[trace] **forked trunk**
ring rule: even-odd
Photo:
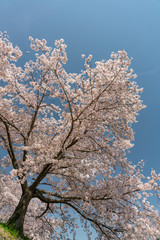
[[[10,218],[9,219],[7,223],[10,227],[11,226],[18,231],[20,236],[23,238],[24,238],[23,227],[24,223],[24,219],[27,211],[28,206],[32,198],[32,193],[31,191],[27,191],[23,193],[22,194],[21,198],[14,212]]]

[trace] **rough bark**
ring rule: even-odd
[[[24,221],[27,210],[28,207],[31,200],[33,196],[32,192],[29,189],[27,190],[23,193],[22,194],[21,198],[14,212],[10,218],[9,219],[7,223],[10,227],[11,226],[18,231],[20,236],[23,238],[24,238],[24,234],[23,229]]]

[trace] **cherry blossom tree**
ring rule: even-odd
[[[22,53],[18,47],[14,48],[6,36],[1,36],[0,41],[0,148],[4,153],[1,159],[0,188],[0,219],[15,228],[24,238],[24,232],[34,239],[70,239],[70,234],[75,235],[77,224],[76,216],[80,219],[82,225],[88,233],[88,238],[91,239],[91,228],[97,232],[97,239],[154,239],[160,235],[159,223],[160,217],[147,200],[151,189],[158,190],[157,182],[160,177],[153,170],[151,178],[145,179],[142,173],[143,163],[134,165],[126,159],[126,153],[133,146],[134,134],[132,127],[132,123],[136,122],[136,115],[144,106],[140,97],[141,90],[133,79],[137,77],[130,68],[131,61],[124,50],[111,54],[111,59],[94,62],[95,66],[91,68],[90,62],[93,56],[81,55],[84,60],[84,68],[79,74],[73,73],[67,73],[63,67],[67,61],[66,46],[63,39],[55,41],[55,48],[48,47],[45,39],[41,40],[30,38],[32,50],[36,51],[35,61],[31,60],[22,67],[15,63],[21,57]]]

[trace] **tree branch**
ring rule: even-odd
[[[39,174],[32,185],[30,186],[30,190],[35,190],[35,189],[39,184],[41,180],[45,177],[51,168],[52,166],[51,162],[50,164],[46,164],[43,169]]]
[[[48,202],[46,208],[42,214],[36,217],[36,218],[40,218],[41,217],[48,211],[49,207],[49,203]]]

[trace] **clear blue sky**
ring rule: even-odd
[[[69,72],[80,72],[82,65],[81,53],[89,54],[93,54],[93,61],[109,58],[111,52],[125,49],[130,57],[133,57],[132,66],[135,71],[138,75],[137,81],[140,87],[145,88],[142,97],[147,108],[140,112],[138,119],[138,123],[134,124],[135,136],[135,145],[128,157],[131,161],[137,162],[142,159],[146,162],[145,167],[145,175],[150,174],[150,169],[153,168],[160,172],[160,0],[0,0],[0,31],[7,31],[11,42],[18,45],[23,52],[29,50],[29,42],[28,38],[30,35],[35,38],[45,38],[48,42],[48,44],[53,46],[54,40],[63,38],[68,46],[67,51],[69,60],[66,67]],[[26,53],[21,60],[22,65],[29,57]]]

